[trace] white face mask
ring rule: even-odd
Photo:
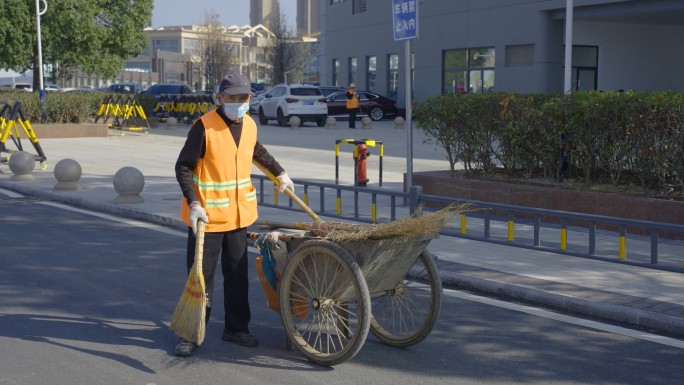
[[[249,102],[243,103],[226,103],[223,105],[223,109],[226,116],[232,119],[240,119],[248,112],[249,108]]]

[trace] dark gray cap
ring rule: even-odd
[[[230,95],[239,95],[244,94],[251,95],[251,84],[249,79],[245,76],[238,74],[229,74],[222,79],[219,86],[219,93],[224,93]]]

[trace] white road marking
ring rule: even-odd
[[[682,349],[684,349],[684,341],[612,325],[606,324],[600,322],[578,318],[557,313],[542,309],[480,296],[464,292],[448,289],[443,289],[443,294],[458,298],[525,313],[540,317],[581,326],[638,339]]]
[[[9,197],[10,198],[16,199],[17,198],[23,198],[24,196],[22,195],[9,190],[3,189],[0,188],[0,193],[5,195]]]
[[[128,219],[111,215],[101,213],[88,210],[81,209],[66,205],[47,201],[41,201],[36,203],[71,211],[117,222],[127,224],[133,226],[140,227],[183,238],[187,237],[187,232],[172,229],[164,226],[149,223],[137,220]],[[258,253],[258,250],[248,245],[248,251],[254,253]]]

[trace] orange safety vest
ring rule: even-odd
[[[243,125],[239,146],[236,145],[232,135],[224,120],[220,117],[215,110],[201,117],[205,130],[205,143],[206,149],[204,157],[199,160],[193,172],[193,179],[195,192],[201,204],[206,210],[210,222],[206,227],[206,232],[224,232],[247,227],[255,222],[257,218],[257,198],[256,189],[251,182],[251,174],[253,153],[257,138],[257,127],[253,119],[247,115],[243,117]],[[190,227],[189,217],[190,211],[187,200],[183,197],[181,212],[181,219]]]
[[[347,99],[346,104],[346,108],[349,109],[354,109],[359,107],[359,99],[356,93],[354,95],[351,99]]]

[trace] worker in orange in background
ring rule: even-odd
[[[359,108],[359,97],[356,91],[356,86],[354,83],[350,83],[346,95],[347,100],[346,105],[347,111],[349,115],[349,128],[355,129],[356,115]]]

